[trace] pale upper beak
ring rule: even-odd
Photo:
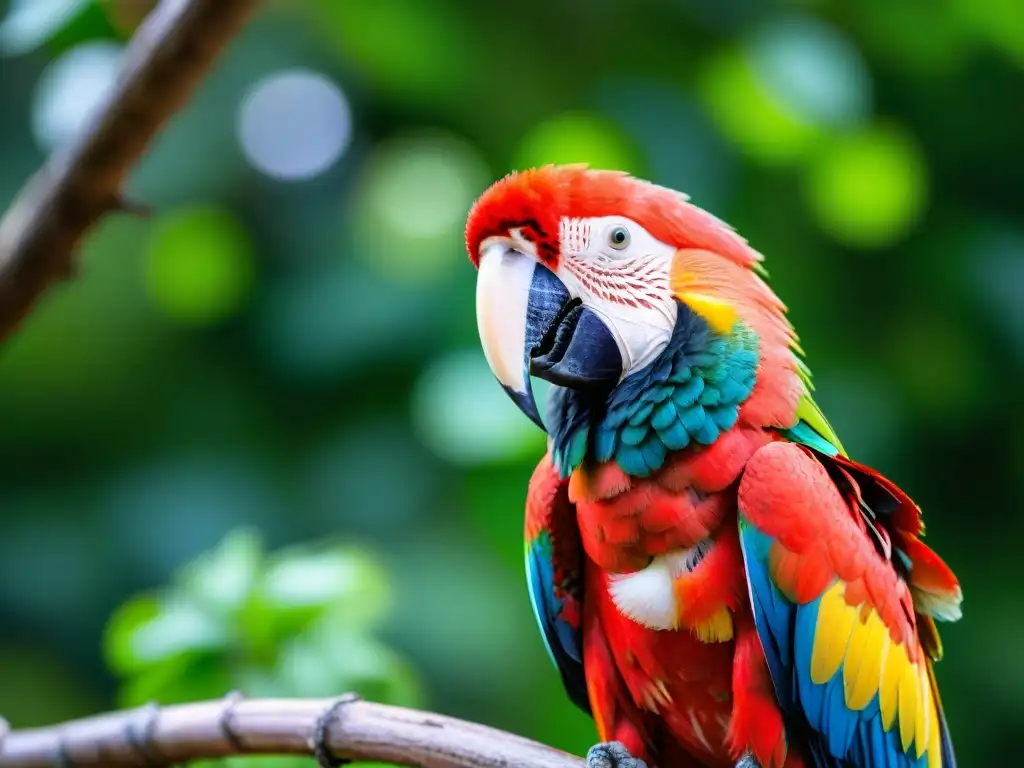
[[[485,247],[481,253],[477,284],[477,312],[478,328],[485,356],[496,378],[519,408],[539,426],[544,429],[531,386],[531,373],[560,386],[575,388],[612,388],[622,374],[622,359],[613,335],[601,319],[570,293],[556,274],[529,256],[513,249],[508,243],[500,242]]]

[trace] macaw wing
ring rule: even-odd
[[[549,654],[560,673],[571,700],[586,713],[591,713],[582,659],[581,611],[583,579],[582,575],[583,551],[576,520],[575,506],[568,499],[568,481],[560,479],[548,453],[539,463],[530,481],[526,505],[525,542],[527,579],[531,601]]]
[[[780,441],[765,446],[751,458],[739,487],[740,535],[755,622],[780,704],[795,725],[810,730],[810,758],[817,768],[955,768],[955,759],[932,670],[932,659],[938,656],[938,637],[932,617],[950,618],[959,612],[960,591],[950,570],[917,537],[920,532],[920,511],[901,491],[878,474],[839,455],[828,457],[801,445]],[[928,589],[916,604],[912,573],[920,565]],[[873,499],[883,510],[877,514],[864,499]]]

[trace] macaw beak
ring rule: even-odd
[[[545,428],[537,407],[530,380],[531,373],[556,385],[579,389],[615,386],[622,373],[622,358],[614,336],[601,318],[571,295],[560,279],[544,265],[504,244],[496,244],[486,248],[481,255],[477,283],[477,321],[484,354],[493,373],[513,401],[538,427]]]

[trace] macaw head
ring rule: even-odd
[[[686,195],[613,171],[602,171],[574,165],[544,167],[511,174],[485,190],[470,212],[465,236],[469,258],[478,267],[477,320],[484,353],[493,372],[515,403],[543,429],[530,383],[531,374],[563,387],[608,392],[627,376],[653,362],[671,340],[679,311],[694,312],[716,333],[727,334],[742,320],[761,337],[762,353],[788,355],[783,362],[792,372],[797,363],[788,346],[794,340],[781,303],[756,273],[761,258],[740,236],[712,215],[688,203]]]

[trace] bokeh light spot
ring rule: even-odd
[[[0,24],[0,48],[4,53],[16,55],[24,53],[41,44],[69,22],[89,4],[91,0],[11,0],[7,15]]]
[[[645,170],[638,150],[624,131],[612,122],[597,115],[581,112],[571,112],[556,116],[538,124],[523,138],[515,156],[515,168],[520,169],[546,164],[587,163],[595,168],[623,170],[639,175],[645,175]]]
[[[393,147],[377,167],[378,174],[369,192],[377,214],[385,225],[408,237],[429,239],[442,236],[460,221],[474,191],[469,184],[469,174],[464,172],[469,164],[451,161],[465,159],[458,157],[461,148],[428,144],[407,144],[401,147]]]
[[[122,49],[119,45],[107,42],[91,42],[76,46],[48,66],[38,82],[32,118],[33,133],[40,146],[48,150],[64,145],[80,132],[97,109],[109,95],[114,84],[120,65]]]
[[[764,27],[753,39],[749,48],[753,70],[770,91],[802,118],[810,122],[828,125],[849,125],[862,119],[870,111],[871,91],[870,74],[858,50],[835,28],[819,20],[791,16]]]
[[[894,241],[904,235],[917,220],[925,204],[928,192],[927,168],[922,153],[911,136],[894,126],[878,125],[836,139],[824,148],[807,170],[805,190],[808,205],[825,231],[835,239],[848,245],[866,248],[878,247]]]
[[[449,354],[434,363],[422,374],[414,389],[412,401],[413,421],[420,438],[437,455],[455,464],[470,465],[517,458],[543,450],[545,436],[514,404],[495,380],[482,353],[477,350],[464,350]]]
[[[748,56],[740,48],[721,52],[709,59],[700,75],[699,89],[712,118],[723,132],[750,156],[765,164],[780,165],[791,163],[803,157],[821,134],[820,130],[775,95],[756,74]]]
[[[145,276],[147,289],[153,303],[167,316],[186,325],[205,325],[215,323],[235,313],[249,293],[253,281],[252,244],[243,227],[227,212],[211,208],[193,208],[176,212],[163,218],[156,227],[148,249]]]
[[[351,218],[359,241],[358,253],[377,271],[404,281],[419,281],[431,279],[443,273],[463,257],[461,240],[466,215],[474,199],[488,183],[489,171],[476,149],[460,138],[440,131],[426,130],[386,140],[375,147],[364,169]]]
[[[238,134],[243,151],[251,164],[265,174],[279,180],[298,181],[310,179],[328,170],[343,154],[351,141],[352,121],[349,104],[341,90],[325,76],[313,71],[296,69],[274,73],[255,84],[244,99],[238,118]]]

